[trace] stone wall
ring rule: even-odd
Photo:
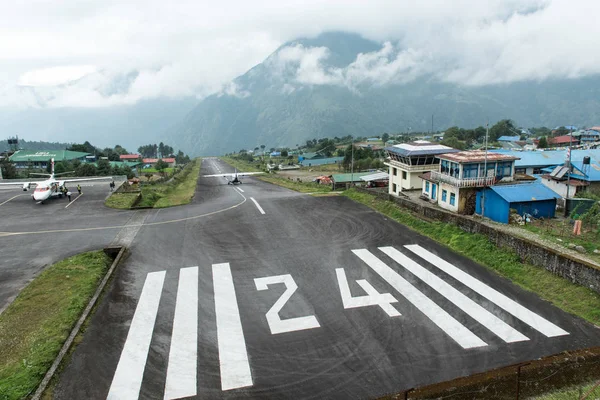
[[[375,192],[362,188],[356,188],[356,190],[373,195],[378,198],[394,202],[400,206],[409,210],[430,220],[437,220],[447,223],[451,223],[459,227],[466,232],[482,234],[499,247],[505,247],[515,251],[524,262],[545,268],[555,274],[600,293],[600,268],[583,260],[578,259],[567,254],[560,253],[542,244],[531,241],[527,239],[513,236],[494,227],[485,224],[472,218],[456,214],[421,204],[410,199],[402,197],[398,197],[385,193]]]

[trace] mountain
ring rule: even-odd
[[[38,108],[0,109],[0,140],[15,136],[27,140],[40,140],[50,142],[82,143],[88,141],[98,147],[113,147],[118,144],[133,152],[141,145],[161,141],[165,142],[164,133],[183,118],[198,103],[196,98],[168,99],[160,99],[141,101],[133,105],[124,105],[95,108]]]
[[[205,98],[179,123],[168,131],[169,142],[193,155],[221,154],[242,149],[252,149],[263,144],[267,147],[292,147],[309,139],[349,135],[358,136],[378,135],[385,132],[429,131],[433,114],[434,131],[452,126],[474,127],[506,118],[512,119],[520,126],[594,125],[600,123],[600,77],[596,76],[579,79],[532,81],[480,86],[468,86],[445,82],[438,77],[406,67],[390,79],[384,79],[399,50],[384,44],[367,40],[355,34],[335,32],[308,39],[300,39],[284,44],[263,62],[236,79],[222,92]]]

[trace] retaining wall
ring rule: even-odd
[[[558,252],[553,249],[527,239],[513,236],[498,229],[466,216],[455,214],[439,209],[420,204],[407,198],[397,197],[387,193],[375,192],[363,188],[355,187],[358,191],[370,194],[378,198],[395,202],[396,204],[428,219],[432,219],[456,225],[466,232],[484,234],[491,242],[500,247],[505,247],[515,251],[523,262],[542,267],[577,284],[588,287],[600,294],[600,268],[583,260]]]

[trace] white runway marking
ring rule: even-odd
[[[366,249],[351,250],[356,255],[360,258],[393,287],[411,303],[454,340],[464,348],[470,348],[486,346],[488,345],[449,314],[388,266]]]
[[[367,295],[352,297],[345,272],[344,268],[336,268],[336,274],[344,308],[344,309],[357,308],[378,305],[390,317],[400,316],[402,315],[390,304],[398,301],[390,293],[379,293],[367,280],[357,280],[357,282],[365,291]]]
[[[314,315],[300,317],[290,318],[282,320],[278,314],[285,304],[292,296],[298,287],[290,273],[285,275],[273,276],[254,279],[257,291],[268,290],[268,285],[282,283],[286,286],[286,290],[269,310],[266,314],[267,321],[272,334],[276,334],[295,331],[317,328],[321,327]]]
[[[22,196],[25,194],[20,194],[15,196],[14,196],[7,200],[1,203],[0,202],[0,206],[1,206],[16,198],[20,196]]]
[[[259,211],[264,215],[265,213],[264,211],[258,203],[253,197],[250,197],[250,198],[254,203]]]
[[[242,193],[245,193],[243,192],[245,191],[240,188],[236,187],[236,189]]]
[[[193,396],[197,395],[197,352],[198,330],[198,266],[187,268],[182,268],[180,272],[175,311],[167,371],[164,398],[166,400]]]
[[[107,399],[138,399],[148,353],[157,313],[166,271],[161,271],[148,274],[137,306],[131,324],[124,347],[111,384]]]
[[[66,208],[67,208],[82,196],[83,196],[83,194],[79,194],[78,196],[68,203],[65,207]]]
[[[239,312],[233,280],[229,263],[212,265],[218,345],[222,390],[229,390],[253,385],[244,335]]]
[[[517,318],[548,337],[568,335],[569,333],[535,313],[522,306],[506,296],[473,277],[418,245],[406,245],[405,247],[438,268],[497,305]]]
[[[399,264],[405,268],[454,304],[506,342],[516,342],[530,340],[528,338],[512,327],[492,314],[459,291],[399,251],[392,247],[380,247],[379,249]]]

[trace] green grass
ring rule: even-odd
[[[572,388],[568,388],[545,394],[541,396],[534,397],[534,399],[539,400],[577,400],[581,398],[587,394],[587,399],[591,400],[600,398],[600,385],[596,386],[599,382],[594,382],[589,384],[581,386],[577,386]]]
[[[96,289],[111,263],[110,258],[101,251],[95,251],[74,256],[50,266],[26,287],[0,317],[0,399],[21,399],[34,391],[40,383]]]
[[[105,201],[105,205],[112,208],[121,209],[128,209],[131,207],[138,197],[138,193],[126,193],[128,192],[123,193],[115,192]]]
[[[305,193],[326,193],[331,192],[331,185],[323,185],[312,182],[301,182],[290,180],[284,177],[280,176],[276,174],[265,175],[257,176],[256,178],[266,182],[272,183],[280,186],[300,192]]]
[[[436,221],[430,222],[423,220],[412,214],[408,210],[400,208],[392,202],[378,199],[373,196],[353,190],[348,190],[343,194],[347,197],[370,207],[409,227],[415,231],[431,238],[457,252],[462,254],[491,269],[500,275],[505,277],[526,290],[531,291],[565,311],[579,316],[600,327],[600,294],[589,289],[572,283],[542,268],[520,262],[518,255],[509,249],[496,247],[483,235],[464,232],[455,225]]]
[[[143,175],[146,173],[159,173],[161,172],[154,168],[144,168],[146,169],[141,169],[139,170],[141,175]],[[170,167],[166,168],[162,171],[168,174],[172,174],[175,170],[175,168],[173,167]]]

